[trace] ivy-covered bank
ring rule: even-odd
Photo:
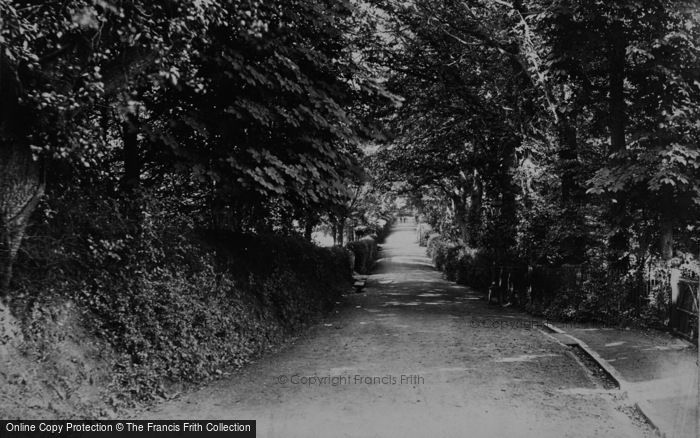
[[[42,242],[27,243],[30,252],[42,245],[46,260],[32,259],[45,270],[41,278],[31,275],[26,262],[20,262],[16,284],[26,292],[17,294],[9,304],[15,334],[3,327],[4,342],[11,341],[2,358],[8,373],[2,376],[2,418],[37,416],[64,417],[105,417],[137,402],[168,398],[183,388],[212,379],[246,363],[294,334],[334,306],[343,292],[349,291],[351,277],[350,252],[342,248],[320,248],[299,237],[206,232],[176,237],[175,229],[161,221],[153,230],[146,223],[142,231],[154,231],[146,246],[103,247],[90,238],[74,241],[73,253],[61,253],[62,248]]]

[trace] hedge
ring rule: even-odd
[[[393,222],[393,218],[388,216],[380,219],[375,223],[366,225],[362,225],[355,228],[355,234],[359,239],[366,236],[373,237],[378,243],[382,243],[390,233]]]
[[[378,256],[378,243],[382,243],[390,233],[393,222],[392,218],[388,217],[380,220],[374,224],[357,227],[355,231],[357,236],[364,236],[359,239],[346,244],[346,248],[354,254],[354,270],[361,274],[369,274]]]
[[[420,246],[427,246],[427,241],[429,237],[432,233],[432,228],[429,224],[425,223],[419,223],[416,228],[416,240]]]
[[[99,370],[109,382],[102,390],[111,407],[128,406],[135,400],[150,400],[164,393],[169,385],[194,384],[219,376],[223,370],[243,365],[296,332],[332,307],[351,286],[350,252],[342,248],[320,248],[300,238],[275,235],[256,235],[219,232],[196,232],[184,219],[151,215],[142,225],[142,240],[127,240],[110,205],[103,204],[98,208],[85,209],[95,214],[74,226],[91,231],[84,235],[66,234],[72,240],[42,240],[28,241],[17,269],[16,290],[10,301],[12,310],[23,323],[26,341],[38,358],[59,356],[52,339],[65,339],[67,328],[49,324],[53,314],[70,305],[80,316],[80,325],[95,337],[85,344],[101,345],[102,350],[114,352],[110,364]],[[64,392],[81,391],[81,382],[68,375],[60,381]]]
[[[372,237],[366,236],[358,240],[350,242],[345,247],[354,253],[355,259],[355,263],[354,270],[361,274],[369,274],[377,258],[378,252],[378,248],[376,240]]]
[[[438,270],[442,271],[447,279],[490,294],[492,299],[502,304],[511,303],[533,313],[555,319],[583,321],[596,321],[613,324],[629,323],[660,327],[668,317],[670,293],[666,284],[659,281],[659,286],[648,292],[649,300],[636,310],[630,298],[640,294],[639,287],[645,294],[647,285],[640,282],[640,276],[591,264],[579,265],[538,265],[530,266],[524,261],[513,260],[499,263],[495,260],[494,255],[483,249],[479,250],[471,249],[443,239],[440,235],[432,233],[427,239],[427,253]]]
[[[291,237],[219,234],[210,242],[216,249],[216,261],[195,272],[168,270],[158,274],[145,276],[137,282],[126,281],[118,291],[104,283],[92,292],[91,310],[95,316],[94,328],[126,356],[119,374],[119,388],[139,398],[149,398],[166,382],[196,382],[217,375],[221,369],[242,365],[303,327],[319,315],[330,310],[350,285],[349,253],[341,248],[319,248],[301,239]]]

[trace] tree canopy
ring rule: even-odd
[[[442,231],[473,246],[492,247],[505,260],[516,256],[532,258],[531,262],[551,261],[581,263],[589,258],[591,250],[602,251],[614,259],[625,258],[638,249],[646,257],[649,251],[671,258],[674,232],[682,250],[694,252],[695,233],[700,203],[697,116],[700,101],[698,4],[680,1],[623,2],[581,1],[493,1],[401,2],[388,0],[371,2],[376,11],[378,51],[374,60],[390,70],[389,88],[406,98],[402,108],[384,113],[395,140],[381,152],[390,178],[408,183],[405,189],[415,198],[442,199],[437,204]]]
[[[74,0],[62,2],[3,0],[0,63],[0,170],[1,248],[4,289],[8,289],[12,266],[31,218],[70,210],[62,197],[69,193],[117,205],[129,236],[138,236],[153,215],[185,216],[188,229],[212,229],[260,233],[305,234],[321,224],[334,229],[340,243],[348,223],[361,224],[385,214],[394,196],[407,196],[428,215],[439,231],[470,247],[488,249],[502,264],[524,259],[531,263],[626,263],[630,256],[672,258],[674,250],[695,251],[700,203],[700,115],[699,10],[693,1],[471,0],[380,0],[206,1]],[[149,205],[156,200],[170,205],[154,212]]]

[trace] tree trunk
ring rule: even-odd
[[[510,138],[503,141],[501,153],[501,158],[497,173],[497,187],[499,194],[494,205],[498,210],[498,216],[495,222],[495,234],[493,237],[497,263],[500,265],[506,264],[510,262],[509,258],[510,252],[516,241],[517,207],[516,199],[517,185],[514,180],[512,171],[515,163],[515,153],[516,147],[519,143],[519,139],[514,138]]]
[[[563,215],[561,219],[567,225],[566,234],[561,243],[561,250],[566,263],[580,263],[586,256],[585,237],[582,233],[584,215],[580,212],[584,201],[584,193],[577,180],[577,174],[579,170],[577,129],[575,123],[568,114],[560,113],[558,131],[560,145],[559,154],[561,170],[561,205],[563,209]]]
[[[345,229],[346,219],[347,218],[343,217],[339,219],[338,218],[337,227],[337,232],[338,236],[336,240],[336,244],[340,246],[344,245],[344,234]]]
[[[474,169],[473,174],[472,188],[470,196],[470,206],[468,215],[469,233],[469,245],[473,247],[477,246],[477,231],[481,217],[481,213],[483,196],[483,182],[477,169]]]
[[[0,297],[6,296],[9,291],[14,263],[31,216],[44,193],[45,185],[42,169],[38,162],[33,159],[30,149],[26,146],[15,143],[0,144]]]
[[[516,191],[511,179],[508,181],[504,181],[507,185],[503,187],[501,198],[501,203],[499,215],[500,229],[500,235],[498,240],[502,243],[499,249],[501,253],[501,258],[504,262],[508,262],[510,252],[516,243],[517,212]]]
[[[575,177],[578,160],[577,129],[566,114],[559,114],[558,132],[560,145],[559,155],[561,168],[561,195],[562,205],[566,206],[576,200],[579,191]]]
[[[349,242],[354,241],[356,240],[355,229],[356,225],[354,221],[350,221],[352,222],[347,227],[347,241]]]
[[[313,231],[315,226],[318,222],[318,217],[312,214],[307,214],[305,223],[304,224],[304,239],[311,242],[312,240]]]
[[[674,237],[673,232],[673,222],[669,219],[664,219],[661,223],[660,250],[662,257],[664,261],[669,261],[673,256]]]
[[[626,41],[622,25],[618,20],[612,24],[609,36],[608,47],[609,87],[609,124],[611,148],[611,152],[618,152],[624,150],[626,145],[625,136],[626,114],[626,108],[624,98],[625,63],[626,49]]]
[[[459,239],[461,244],[466,244],[469,240],[469,236],[468,211],[465,201],[462,196],[458,195],[453,195],[452,199],[454,207],[455,220],[458,226],[460,235],[459,234]]]
[[[626,150],[625,130],[626,126],[626,107],[624,97],[624,91],[626,44],[626,39],[621,21],[615,21],[611,26],[608,36],[608,73],[610,153],[617,153]],[[623,259],[629,248],[630,237],[630,221],[628,211],[628,204],[625,199],[618,197],[611,210],[611,217],[616,226],[617,230],[610,238],[610,247],[613,263],[618,263]]]
[[[330,221],[331,219],[331,232],[333,240],[333,245],[336,246],[337,244],[337,222],[335,218],[331,216]]]

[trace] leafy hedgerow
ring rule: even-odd
[[[132,400],[149,400],[166,392],[169,384],[200,382],[220,375],[224,369],[241,366],[331,308],[350,284],[351,275],[348,250],[340,248],[320,248],[298,237],[225,233],[195,233],[190,217],[177,215],[149,215],[152,201],[161,210],[160,200],[144,200],[144,218],[136,231],[118,215],[119,205],[99,199],[84,197],[72,203],[74,210],[52,216],[52,235],[64,238],[30,239],[20,261],[16,279],[18,291],[13,300],[14,311],[22,316],[28,327],[41,326],[36,309],[50,308],[61,300],[75,303],[83,317],[83,325],[115,353],[111,392],[118,395],[112,404],[128,403]],[[34,330],[29,335],[46,344],[60,334]],[[83,235],[72,234],[73,228],[88,229]],[[38,224],[32,231],[41,236],[42,228]],[[88,215],[79,216],[78,211],[89,211]]]
[[[355,265],[354,267],[355,271],[361,274],[368,274],[370,271],[377,257],[378,249],[376,240],[372,237],[367,236],[355,241],[350,242],[345,246],[355,254]]]

